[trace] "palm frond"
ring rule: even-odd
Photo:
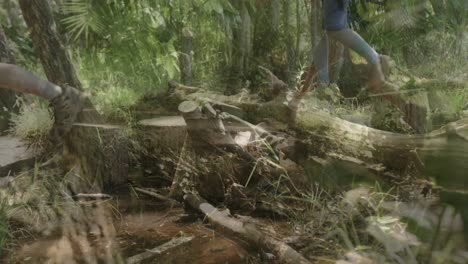
[[[98,34],[101,34],[104,30],[104,25],[101,20],[100,15],[96,11],[96,7],[93,0],[70,0],[61,5],[61,12],[68,16],[61,21],[67,26],[69,32],[73,35],[73,39],[76,40],[84,34],[87,40],[91,32]]]

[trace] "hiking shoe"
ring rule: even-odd
[[[378,64],[370,64],[369,67],[368,74],[368,78],[367,82],[368,88],[372,93],[376,93],[380,92],[385,82],[385,77],[383,72],[382,69],[381,63],[376,63]]]
[[[81,96],[80,92],[76,89],[72,87],[67,85],[63,85],[61,94],[50,101],[50,106],[52,107],[54,118],[54,124],[52,129],[51,134],[53,140],[61,140],[68,133],[69,133],[79,113],[82,109]]]

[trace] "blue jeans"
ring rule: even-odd
[[[317,70],[318,74],[318,82],[329,83],[329,75],[328,66],[329,48],[328,37],[332,38],[340,42],[346,47],[351,49],[366,59],[369,64],[376,64],[380,63],[379,55],[359,34],[348,28],[336,31],[326,31],[326,33],[315,50],[314,55],[314,64]]]

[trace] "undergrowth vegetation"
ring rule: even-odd
[[[10,228],[9,223],[9,217],[8,213],[10,209],[8,203],[7,204],[7,199],[2,197],[1,199],[0,197],[0,254],[3,248],[5,248],[7,243],[11,238],[12,237]]]
[[[53,121],[49,107],[42,99],[36,98],[20,98],[16,101],[20,108],[19,113],[16,114],[12,114],[11,120],[12,126],[10,130],[12,134],[29,142],[34,147],[41,148],[46,144],[50,129],[52,128]]]

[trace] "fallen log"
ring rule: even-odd
[[[325,149],[329,152],[336,150],[336,152],[359,159],[372,164],[382,163],[386,168],[399,172],[404,172],[409,168],[419,174],[424,173],[424,164],[420,161],[426,159],[426,156],[431,155],[426,146],[444,146],[448,137],[450,132],[445,128],[439,129],[427,134],[419,135],[406,135],[383,131],[356,124],[337,118],[325,113],[307,113],[298,116],[298,130],[302,131],[304,135],[301,139],[308,141],[308,150],[315,155],[319,155],[324,153],[319,149]],[[466,133],[468,125],[468,119],[464,119],[446,126],[458,134],[462,134]]]
[[[443,144],[448,135],[446,128],[442,128],[426,134],[410,135],[388,132],[349,122],[324,112],[317,111],[313,112],[301,110],[295,112],[285,103],[286,99],[277,98],[272,101],[263,103],[253,100],[238,101],[231,97],[227,98],[221,97],[216,100],[228,99],[220,102],[243,109],[245,120],[251,123],[257,123],[267,120],[274,120],[272,127],[280,131],[288,128],[287,124],[295,117],[294,126],[290,126],[297,134],[296,141],[301,141],[300,146],[297,150],[304,159],[311,155],[322,157],[326,157],[326,153],[332,152],[359,159],[368,164],[382,164],[389,170],[399,174],[409,169],[419,174],[424,173],[424,166],[421,160],[426,156],[424,146],[431,145]],[[466,119],[455,122],[448,126],[458,133],[466,133],[468,120]],[[205,93],[201,98],[195,93],[185,98],[192,100],[203,100],[208,97]],[[211,95],[211,98],[216,98],[216,95]],[[294,112],[295,116],[290,115]]]
[[[0,178],[6,176],[13,175],[18,172],[24,169],[29,169],[33,168],[36,160],[34,151],[29,148],[26,143],[17,138],[8,136],[3,136],[5,137],[0,137]]]
[[[236,183],[237,179],[228,173],[222,176],[218,175],[221,171],[216,166],[216,162],[225,163],[230,158],[227,153],[235,153],[249,164],[243,167],[249,167],[255,160],[250,154],[237,145],[233,138],[227,131],[221,118],[209,103],[200,104],[194,101],[185,101],[179,105],[179,110],[182,114],[187,126],[187,133],[181,153],[179,157],[169,196],[174,199],[178,200],[182,200],[183,196],[187,189],[192,187],[190,183],[194,182],[198,184],[197,189],[205,195],[215,200],[220,200],[224,199],[226,181],[232,180]],[[233,170],[233,164],[226,164],[225,170]],[[210,164],[204,164],[203,160],[211,160]]]
[[[241,221],[231,216],[228,210],[221,211],[217,209],[197,195],[189,193],[184,196],[185,201],[193,208],[199,211],[216,227],[220,228],[221,231],[230,233],[237,236],[242,239],[246,240],[250,245],[256,248],[260,248],[267,252],[271,252],[276,256],[279,263],[292,264],[308,264],[310,262],[295,250],[286,244],[270,236],[259,231],[255,225],[251,223]]]

